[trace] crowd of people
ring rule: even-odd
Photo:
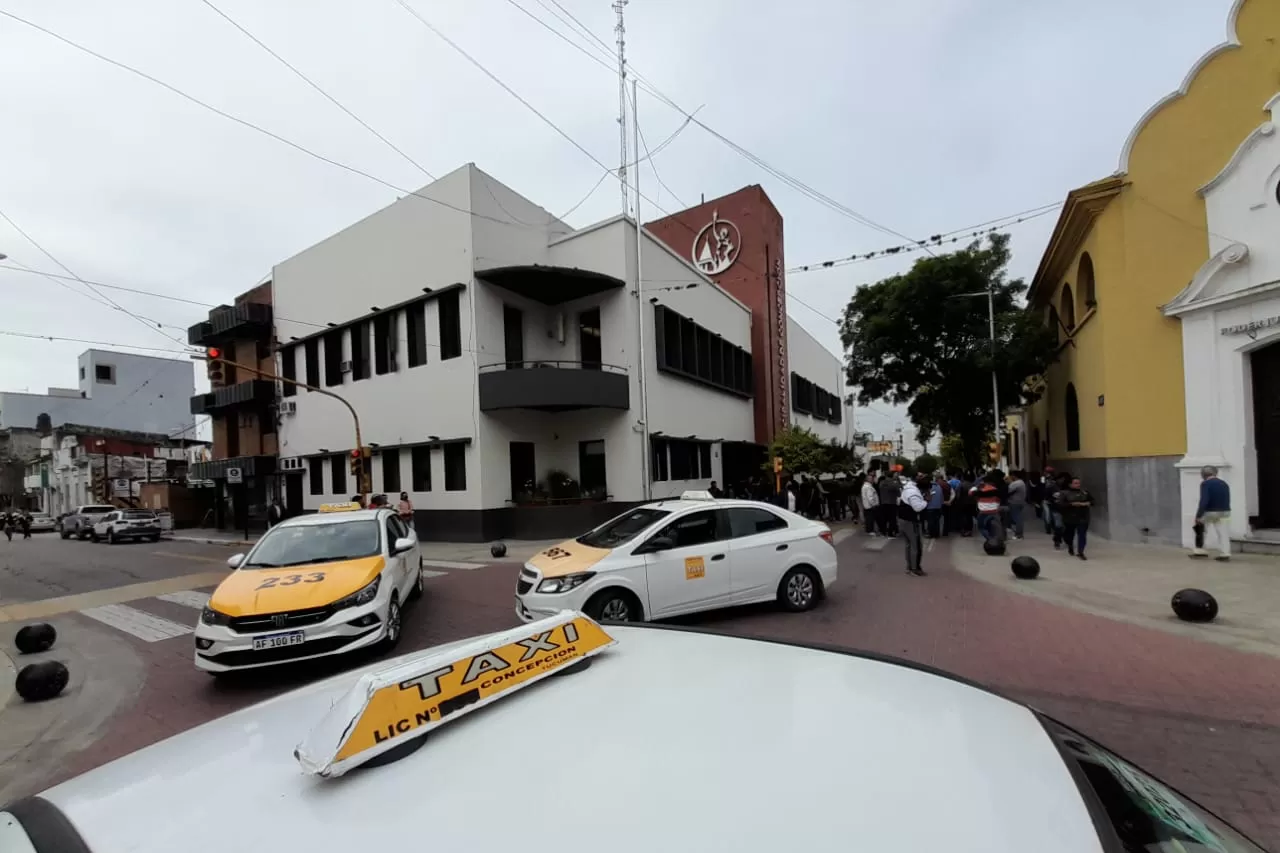
[[[12,541],[15,532],[21,531],[23,539],[31,539],[31,533],[32,517],[30,511],[17,509],[12,509],[2,512],[0,519],[0,524],[3,528],[7,541]]]

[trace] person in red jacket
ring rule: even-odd
[[[997,475],[1003,477],[999,471],[992,471],[982,481],[971,489],[971,494],[975,502],[978,516],[978,527],[986,541],[998,543],[1003,541],[1003,531],[1001,522],[1002,500],[1002,491],[996,480]]]

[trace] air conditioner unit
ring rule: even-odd
[[[278,406],[280,414],[295,415],[296,413],[296,401],[290,400],[279,401]]]
[[[304,469],[304,460],[300,457],[285,457],[280,459],[280,469],[283,471],[299,471]]]
[[[340,373],[345,374],[352,372],[353,362],[349,360],[345,360],[340,363]]]

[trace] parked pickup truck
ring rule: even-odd
[[[61,520],[60,537],[65,540],[73,536],[81,540],[89,539],[92,534],[93,525],[110,513],[116,511],[116,507],[109,505],[83,505],[76,508],[74,512]]]

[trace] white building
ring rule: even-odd
[[[725,455],[754,440],[750,311],[680,256],[646,233],[641,254],[645,293],[636,298],[636,228],[621,216],[577,231],[469,164],[283,262],[273,270],[273,295],[282,374],[339,392],[361,415],[362,443],[373,447],[373,490],[392,496],[406,490],[419,511],[420,535],[438,539],[543,538],[580,531],[632,502],[675,494],[725,478]],[[357,491],[349,470],[355,428],[347,410],[333,398],[285,386],[279,432],[281,468],[306,478],[304,506],[311,509]],[[647,397],[649,445],[641,401]]]
[[[192,425],[188,402],[195,391],[194,366],[191,361],[130,354],[90,348],[78,358],[79,385],[77,389],[50,388],[46,394],[0,392],[0,429],[17,428],[35,429],[40,415],[48,415],[52,426],[69,423],[90,425],[110,429],[149,433],[172,434]]]
[[[843,444],[851,442],[853,429],[852,407],[844,403],[848,393],[845,386],[843,367],[838,359],[792,318],[787,317],[787,348],[791,387],[791,424],[809,429],[825,441],[836,441]]]
[[[1214,465],[1232,489],[1231,533],[1236,540],[1280,541],[1280,241],[1280,139],[1279,94],[1265,107],[1273,115],[1246,138],[1222,172],[1200,190],[1206,207],[1210,256],[1189,285],[1163,309],[1165,315],[1181,319],[1183,339],[1188,454],[1176,464],[1180,471],[1184,543],[1192,545],[1191,526],[1197,510],[1201,466]]]
[[[167,460],[173,452],[182,453],[180,448],[171,449],[131,443],[127,440],[111,439],[107,440],[56,431],[42,437],[39,457],[27,464],[24,484],[28,495],[33,496],[41,509],[53,515],[74,511],[77,506],[103,502],[103,471],[110,482],[107,492],[113,500],[139,497],[142,483],[163,481],[167,475]]]

